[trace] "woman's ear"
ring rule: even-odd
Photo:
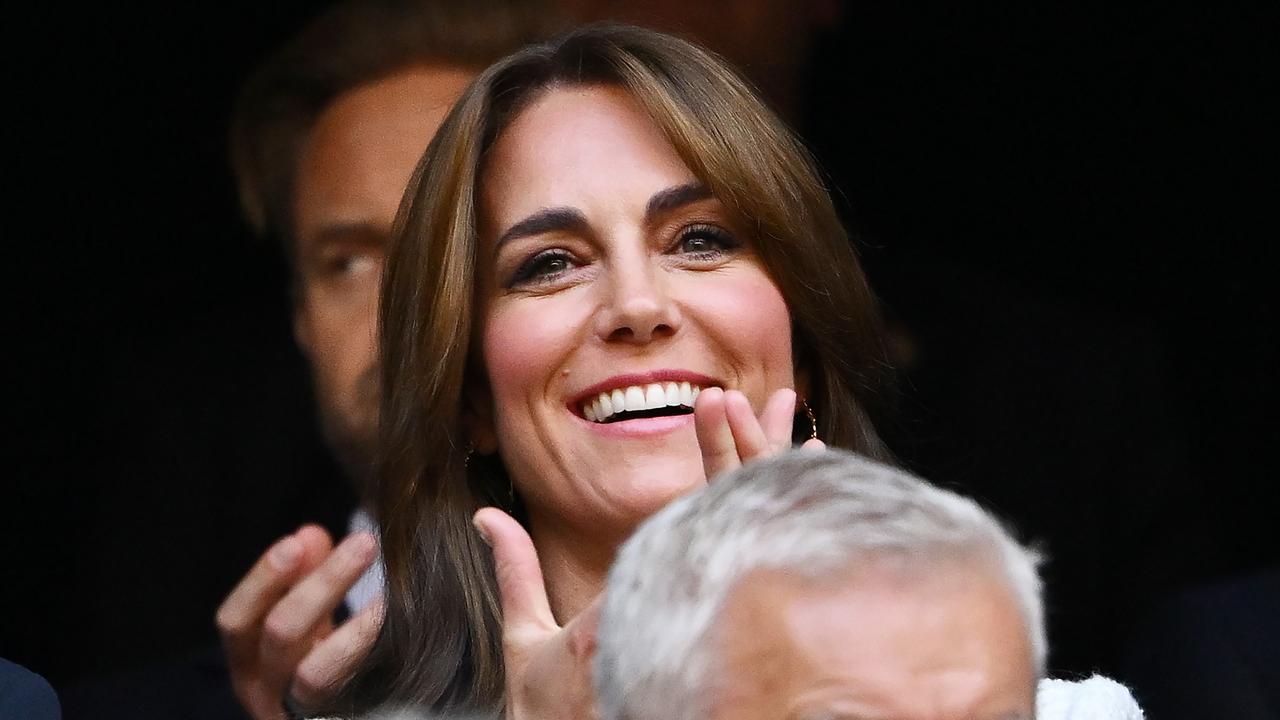
[[[497,453],[496,431],[494,425],[492,395],[486,383],[474,382],[467,385],[464,389],[462,400],[462,421],[468,441],[473,449],[482,456]]]

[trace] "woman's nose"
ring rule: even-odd
[[[599,337],[608,342],[647,343],[659,338],[673,335],[678,331],[681,321],[679,310],[667,287],[667,280],[661,270],[653,268],[616,270],[609,273],[607,295],[596,317],[596,330]]]

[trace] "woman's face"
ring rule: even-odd
[[[478,410],[477,445],[497,448],[536,525],[550,523],[570,532],[624,533],[671,499],[705,482],[693,424],[690,395],[709,386],[741,390],[759,412],[771,392],[794,384],[789,313],[783,298],[753,251],[754,240],[697,181],[662,133],[624,89],[594,86],[550,90],[515,119],[493,146],[483,169],[481,185],[481,252],[476,278],[483,320],[481,341],[490,397],[473,401]]]

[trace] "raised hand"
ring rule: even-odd
[[[263,555],[218,608],[216,617],[236,697],[254,720],[279,720],[285,717],[284,698],[287,691],[302,708],[316,707],[329,699],[370,647],[382,623],[382,600],[375,601],[335,629],[331,615],[349,589],[377,558],[376,540],[367,532],[353,533],[334,549],[328,533],[316,525],[307,525],[276,543]]]
[[[506,674],[507,720],[592,720],[599,717],[592,684],[591,662],[595,652],[600,598],[596,598],[583,612],[562,627],[556,621],[552,613],[536,551],[529,536],[522,526],[507,514],[495,508],[483,508],[474,515],[474,524],[493,549],[497,582],[503,608],[503,648]]]
[[[527,532],[512,517],[495,508],[482,508],[472,520],[493,550],[496,575],[503,611],[503,645],[506,670],[507,720],[592,720],[599,717],[592,684],[591,664],[596,648],[596,628],[599,617],[599,596],[576,618],[561,627],[552,614],[537,553]],[[695,406],[695,426],[707,478],[732,469],[754,458],[765,457],[790,448],[796,395],[792,389],[782,389],[771,395],[758,419],[742,392],[709,388],[701,392]],[[810,440],[803,447],[822,447],[821,441]]]
[[[754,413],[746,396],[739,391],[708,388],[699,393],[695,406],[695,428],[702,455],[705,474],[708,481],[721,473],[733,470],[749,460],[770,456],[791,447],[793,422],[797,395],[794,390],[787,388],[778,390],[770,396],[758,419]],[[819,448],[825,446],[820,440],[812,439],[804,443],[803,448]]]

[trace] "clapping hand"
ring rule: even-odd
[[[503,612],[503,646],[507,695],[506,718],[510,720],[590,720],[598,717],[592,684],[591,663],[595,650],[595,633],[600,603],[599,596],[581,613],[562,627],[556,621],[552,613],[536,551],[526,530],[508,514],[494,508],[483,508],[475,514],[474,524],[493,550],[496,576]]]
[[[328,699],[372,645],[382,621],[382,602],[377,600],[335,629],[331,615],[346,593],[377,557],[376,540],[367,532],[353,533],[334,549],[328,533],[316,525],[307,525],[270,547],[219,607],[216,617],[236,697],[254,720],[279,720],[285,717],[284,699],[287,692],[301,708],[315,708]]]
[[[717,475],[733,470],[749,460],[768,457],[791,447],[795,408],[797,396],[794,390],[781,389],[771,395],[759,417],[755,415],[746,396],[739,391],[708,388],[698,396],[695,411],[695,425],[706,477],[709,482]],[[808,449],[825,447],[821,440],[813,438],[804,443],[802,448]]]
[[[599,716],[592,684],[591,666],[596,647],[596,632],[601,600],[598,596],[577,616],[561,627],[553,616],[536,550],[526,530],[510,516],[495,508],[483,508],[475,514],[474,524],[493,550],[497,582],[503,610],[503,645],[506,674],[507,720],[591,720]],[[755,458],[766,457],[791,447],[796,392],[785,388],[774,393],[757,419],[743,393],[710,388],[701,392],[695,407],[695,425],[707,480]],[[804,448],[823,446],[816,438],[805,443]]]

